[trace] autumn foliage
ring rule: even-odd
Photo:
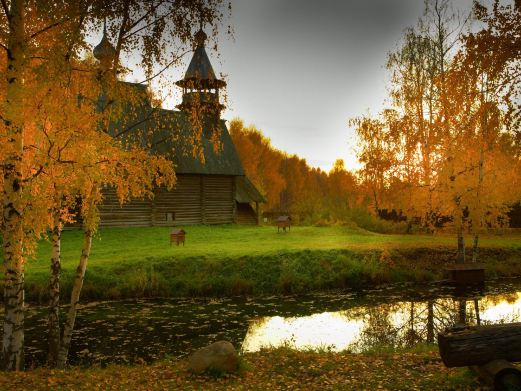
[[[0,49],[3,54],[0,59],[0,184],[2,195],[0,222],[4,264],[4,300],[5,304],[2,361],[3,369],[19,370],[24,368],[24,264],[34,252],[36,243],[49,232],[53,247],[51,263],[49,318],[49,366],[65,366],[67,355],[93,236],[99,220],[98,207],[102,201],[104,187],[115,187],[121,204],[133,197],[141,198],[151,196],[153,187],[164,185],[171,187],[175,182],[174,166],[165,157],[151,154],[149,144],[143,142],[143,135],[127,132],[123,136],[111,132],[116,122],[123,129],[130,129],[143,96],[140,89],[130,90],[116,78],[127,71],[120,62],[120,55],[139,52],[143,59],[142,66],[149,81],[158,75],[153,73],[160,64],[164,70],[180,60],[177,50],[165,51],[164,47],[183,48],[188,44],[194,24],[217,22],[223,18],[220,0],[168,2],[125,1],[65,1],[13,0],[0,2]],[[59,300],[61,230],[65,224],[74,221],[81,222],[84,233],[83,247],[78,251],[79,261],[64,330],[60,333]],[[105,48],[97,62],[85,54],[91,50],[86,38],[103,20],[105,25]],[[109,47],[107,33],[115,40],[115,47]]]
[[[508,211],[521,197],[521,147],[519,136],[519,62],[520,56],[518,31],[521,24],[520,4],[501,6],[497,0],[491,10],[476,3],[473,15],[484,23],[485,27],[477,33],[465,33],[464,22],[452,13],[449,1],[437,0],[428,2],[425,15],[416,27],[407,30],[398,50],[389,56],[388,68],[392,76],[390,91],[391,105],[376,117],[364,116],[350,120],[360,139],[359,158],[364,167],[360,170],[364,186],[371,195],[372,207],[377,211],[383,208],[399,210],[413,223],[430,232],[451,226],[458,234],[459,261],[465,261],[464,233],[470,233],[473,239],[473,260],[476,261],[479,233],[489,228],[508,225]]]
[[[313,223],[321,222],[331,223],[349,220],[349,212],[356,208],[362,208],[364,199],[354,175],[345,169],[343,161],[338,159],[331,171],[327,173],[317,168],[310,167],[305,160],[295,155],[290,155],[273,147],[269,139],[263,135],[261,131],[253,125],[245,127],[241,119],[233,119],[230,124],[230,133],[239,154],[247,175],[267,199],[264,210],[273,214],[288,213],[302,222]]]

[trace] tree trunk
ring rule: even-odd
[[[476,233],[474,236],[473,242],[472,261],[473,263],[477,263],[478,251],[479,234]]]
[[[462,325],[464,325],[467,323],[466,310],[466,300],[458,300],[458,323]]]
[[[433,343],[434,341],[434,301],[430,299],[427,303],[428,310],[427,321],[427,342],[429,343]]]
[[[481,325],[481,321],[479,307],[479,301],[478,299],[474,299],[474,304],[476,320],[476,324],[479,326]]]
[[[51,270],[49,289],[49,304],[48,327],[48,342],[49,346],[48,355],[48,366],[52,368],[57,366],[60,344],[60,288],[61,256],[61,223],[57,217],[52,233],[52,245]]]
[[[67,363],[68,354],[73,330],[74,328],[77,312],[77,306],[79,302],[80,296],[91,247],[93,234],[91,229],[85,229],[84,234],[84,241],[79,264],[76,271],[75,279],[71,295],[70,307],[68,311],[66,322],[64,328],[62,341],[58,357],[58,362],[57,364],[58,368],[64,368]]]
[[[3,204],[3,223],[4,291],[4,303],[5,307],[4,318],[2,359],[2,365],[5,370],[24,370],[24,271],[23,248],[23,200],[22,193],[23,189],[22,170],[23,146],[23,116],[22,112],[23,104],[23,71],[25,59],[24,46],[24,0],[12,0],[10,8],[10,18],[7,51],[7,72],[5,76],[7,83],[3,114],[3,121],[7,131],[7,155],[5,159],[4,173],[4,185],[2,190]]]
[[[458,252],[457,261],[456,263],[460,264],[465,263],[466,258],[465,253],[465,248],[464,235],[463,228],[464,227],[461,226],[457,227],[457,232]]]

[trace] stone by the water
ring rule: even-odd
[[[234,372],[237,370],[239,361],[238,354],[233,345],[227,341],[219,341],[195,351],[189,358],[189,369],[195,373],[201,373],[209,370],[221,372]]]

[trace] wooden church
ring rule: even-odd
[[[152,199],[134,199],[120,207],[114,189],[104,188],[104,200],[100,209],[101,227],[116,226],[172,226],[202,224],[259,224],[260,213],[259,204],[265,202],[264,198],[246,176],[242,164],[224,121],[219,117],[224,106],[220,104],[219,90],[227,84],[216,77],[205,49],[206,34],[200,29],[194,36],[195,48],[193,56],[183,79],[175,83],[183,90],[182,103],[177,106],[178,110],[167,110],[152,106],[144,85],[119,82],[139,93],[143,98],[128,111],[133,113],[126,116],[128,126],[128,118],[133,116],[132,133],[143,138],[142,142],[154,151],[169,158],[175,166],[177,181],[174,189],[156,188]],[[102,65],[112,61],[115,51],[104,33],[101,43],[94,50],[94,55]],[[193,152],[195,124],[192,119],[194,110],[203,113],[200,125],[199,154]],[[115,136],[121,132],[122,123],[114,123],[110,130]]]

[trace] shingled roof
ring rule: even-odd
[[[237,186],[236,191],[235,200],[240,203],[244,203],[255,202],[265,203],[267,201],[264,197],[257,189],[254,184],[250,181],[248,177],[242,176],[237,178],[236,185]]]
[[[153,149],[174,162],[176,173],[183,174],[199,174],[243,176],[244,172],[240,159],[223,120],[219,120],[216,126],[205,126],[200,141],[194,134],[194,130],[186,114],[182,111],[160,110],[154,120],[156,131]],[[200,149],[204,158],[204,163],[198,155]],[[210,135],[215,132],[215,141]]]
[[[205,41],[207,37],[205,33],[200,29],[195,35],[194,39],[195,39],[197,45],[190,63],[183,79],[176,82],[176,85],[185,88],[193,88],[204,89],[221,88],[225,86],[225,82],[217,78],[205,49]]]
[[[123,139],[150,148],[152,152],[165,156],[172,161],[178,174],[200,174],[240,176],[245,175],[241,161],[226,126],[225,121],[220,119],[212,126],[208,124],[202,128],[202,135],[198,137],[185,112],[152,107],[144,86],[132,83],[121,82],[121,87],[132,89],[127,95],[134,95],[131,103],[127,103],[119,120],[111,124],[109,131],[112,135],[116,135],[128,129],[126,133],[122,135]],[[199,155],[200,151],[204,157],[204,162]]]

